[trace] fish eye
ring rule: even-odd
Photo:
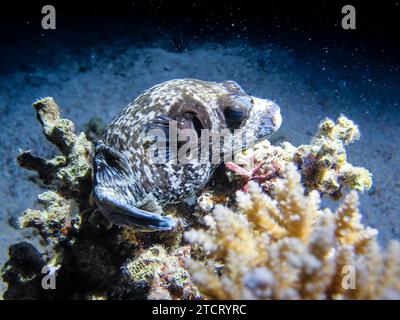
[[[238,129],[240,126],[245,117],[245,113],[242,111],[232,109],[234,108],[228,107],[224,109],[224,114],[227,126],[229,128],[232,130],[234,129]]]

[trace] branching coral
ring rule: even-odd
[[[201,247],[206,255],[208,261],[188,260],[186,265],[199,289],[210,298],[225,299],[353,299],[400,298],[400,277],[399,268],[400,246],[398,242],[391,242],[385,253],[381,251],[376,240],[377,231],[360,224],[361,215],[358,210],[357,192],[351,192],[335,212],[319,208],[319,194],[315,191],[305,195],[305,190],[300,181],[300,175],[293,164],[288,164],[285,174],[286,179],[281,179],[275,183],[275,200],[263,193],[256,183],[249,182],[249,193],[237,192],[238,213],[218,204],[213,213],[214,221],[207,230],[190,230],[185,235],[186,240]],[[354,275],[354,286],[345,284]],[[215,266],[223,264],[222,271]]]
[[[319,208],[320,193],[338,197],[344,186],[358,190],[367,189],[371,183],[370,174],[365,169],[354,167],[346,162],[345,145],[359,137],[357,126],[342,116],[336,124],[327,119],[321,124],[319,132],[310,145],[295,147],[286,142],[280,147],[273,146],[267,141],[257,144],[254,148],[236,156],[234,164],[229,164],[230,178],[241,178],[240,187],[249,192],[238,191],[236,198],[237,213],[224,205],[236,206],[232,195],[238,186],[228,183],[223,172],[224,179],[215,178],[207,192],[197,199],[198,205],[195,209],[184,203],[167,209],[180,220],[179,227],[172,232],[142,233],[109,225],[90,200],[93,145],[83,133],[76,135],[72,121],[61,118],[58,107],[51,97],[34,102],[37,117],[47,139],[58,148],[61,154],[51,159],[45,159],[32,155],[30,151],[22,151],[17,160],[22,167],[36,171],[43,184],[51,189],[37,196],[40,208],[25,210],[19,220],[21,227],[35,227],[48,245],[43,254],[27,242],[10,246],[10,258],[2,270],[4,280],[9,284],[5,299],[31,298],[120,299],[197,299],[202,297],[196,286],[210,298],[243,299],[309,299],[388,298],[399,297],[400,269],[400,244],[391,241],[385,253],[381,251],[376,242],[376,230],[362,226],[356,192],[350,193],[335,212]],[[57,275],[57,290],[44,290],[41,286],[42,268],[50,265]],[[185,238],[192,246],[182,241],[182,234],[189,225],[193,227],[206,226],[207,230],[190,230],[185,233]],[[352,268],[356,271],[355,281],[341,273]],[[100,126],[90,135],[93,140],[101,132]],[[261,184],[261,189],[253,180]]]
[[[79,228],[81,218],[79,212],[90,207],[89,198],[91,187],[91,158],[93,154],[93,144],[87,140],[84,133],[75,134],[75,126],[70,120],[61,118],[58,106],[51,96],[37,101],[33,104],[37,119],[42,127],[46,139],[58,148],[61,153],[52,159],[45,159],[32,155],[30,151],[22,151],[17,158],[18,164],[26,169],[36,171],[44,184],[54,191],[45,191],[38,196],[38,203],[43,208],[34,210],[26,209],[19,219],[20,227],[34,227],[38,229],[44,240],[53,245],[58,245],[66,241],[73,241],[73,235]]]
[[[91,160],[93,153],[93,144],[87,140],[84,133],[76,134],[73,123],[69,120],[60,118],[59,108],[52,98],[45,98],[33,104],[38,119],[46,138],[60,150],[61,154],[49,160],[34,156],[30,151],[22,151],[17,160],[22,167],[37,172],[44,185],[51,189],[38,196],[39,209],[26,209],[19,219],[20,227],[35,227],[47,245],[45,254],[37,253],[41,258],[41,265],[56,266],[57,282],[57,289],[46,291],[41,287],[40,280],[43,276],[40,269],[22,270],[16,263],[18,251],[10,249],[10,259],[3,268],[3,278],[9,285],[4,298],[79,298],[83,299],[102,298],[112,299],[121,298],[184,298],[191,299],[199,297],[198,291],[192,283],[188,274],[182,267],[184,258],[191,252],[187,247],[180,245],[183,230],[179,229],[174,232],[162,232],[155,234],[137,234],[130,230],[112,227],[96,209],[90,200],[91,184]],[[152,260],[150,269],[140,271],[145,274],[146,270],[153,270],[152,278],[145,281],[146,285],[140,286],[140,273],[134,272],[136,264],[141,267],[148,257],[154,254],[156,248],[159,253],[158,258]],[[31,265],[28,259],[34,255],[26,255],[26,265]],[[28,289],[29,295],[23,293]],[[121,272],[128,269],[132,272]]]
[[[62,155],[49,160],[33,156],[30,151],[23,151],[17,158],[19,165],[29,170],[34,170],[38,172],[40,178],[48,185],[52,185],[61,191],[64,189],[79,196],[86,196],[91,189],[91,160],[93,152],[93,144],[87,140],[84,133],[75,134],[75,127],[71,120],[60,118],[59,108],[52,98],[48,97],[34,103],[33,106],[36,112],[36,116],[43,129],[44,134],[47,139],[59,149]]]

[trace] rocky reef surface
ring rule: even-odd
[[[385,252],[377,243],[377,230],[364,226],[361,222],[362,214],[358,211],[358,193],[372,187],[372,176],[366,169],[347,163],[345,147],[360,137],[358,127],[343,115],[335,121],[324,119],[309,145],[294,146],[287,141],[276,147],[265,141],[236,156],[234,160],[221,168],[193,205],[186,203],[166,208],[167,212],[178,220],[178,229],[169,232],[143,233],[110,225],[98,211],[90,198],[93,148],[92,142],[101,131],[96,121],[88,124],[86,133],[76,133],[73,122],[61,118],[58,106],[52,98],[44,98],[32,104],[46,139],[59,149],[61,154],[51,159],[41,158],[23,150],[17,160],[20,166],[38,173],[38,182],[49,189],[38,196],[38,208],[25,210],[19,219],[19,227],[36,229],[42,242],[40,248],[24,241],[9,247],[9,259],[2,268],[2,276],[8,287],[4,295],[6,299],[242,299],[371,299],[400,297],[400,244],[395,241],[390,242]],[[347,193],[336,211],[320,208],[320,199],[325,196],[337,200],[342,198]],[[355,270],[355,284],[344,285],[343,268],[349,266]],[[55,289],[44,289],[43,282],[47,275],[55,275]]]

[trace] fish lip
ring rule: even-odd
[[[277,131],[281,127],[282,121],[281,108],[273,101],[268,99],[264,99],[251,96],[253,102],[253,106],[254,112],[257,117],[258,129],[263,129],[265,132],[270,131],[268,135],[273,133]],[[269,130],[264,126],[269,126]],[[258,135],[266,135],[261,133]]]
[[[271,118],[272,126],[273,124],[272,131],[274,132],[278,131],[281,126],[283,120],[282,117],[280,110],[280,107],[277,106],[277,109],[275,113]]]

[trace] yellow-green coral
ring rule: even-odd
[[[317,190],[323,194],[327,194],[335,199],[340,198],[342,190],[345,187],[353,190],[362,191],[368,190],[372,185],[372,176],[370,172],[364,168],[360,167],[356,167],[347,162],[345,146],[359,139],[360,135],[358,128],[352,121],[342,115],[337,119],[337,123],[327,118],[320,124],[318,132],[312,140],[310,144],[296,147],[287,142],[282,143],[282,146],[273,146],[268,141],[264,141],[256,145],[252,148],[236,155],[234,162],[248,170],[256,163],[263,163],[260,174],[264,174],[270,172],[276,172],[278,176],[282,176],[283,167],[290,162],[294,162],[298,167],[301,173],[302,182],[308,191]],[[272,182],[271,179],[265,179],[262,183],[266,190],[270,191]],[[227,174],[234,176],[231,172]]]
[[[61,153],[50,160],[34,156],[28,151],[23,151],[17,158],[18,164],[27,169],[37,171],[41,179],[54,190],[38,195],[38,202],[43,206],[43,210],[35,210],[27,209],[19,219],[21,227],[37,227],[44,239],[52,243],[63,242],[67,237],[68,233],[76,227],[80,218],[78,214],[80,205],[87,206],[86,202],[91,189],[91,158],[93,151],[93,144],[87,140],[84,133],[75,134],[75,127],[71,120],[61,118],[58,106],[51,96],[37,101],[33,105],[38,120],[48,141],[57,146]]]
[[[398,242],[391,242],[385,253],[380,249],[376,240],[377,231],[360,223],[361,215],[358,210],[358,200],[356,191],[351,192],[335,212],[319,208],[319,194],[315,191],[307,195],[300,181],[300,175],[293,164],[288,164],[285,174],[286,178],[276,182],[275,199],[263,193],[255,182],[249,183],[249,193],[237,192],[237,199],[239,212],[235,212],[223,206],[217,205],[213,213],[214,221],[207,230],[191,230],[184,235],[186,240],[203,248],[206,256],[206,262],[192,259],[188,260],[186,266],[192,274],[192,279],[202,292],[210,298],[219,299],[355,299],[400,298],[400,277],[399,266],[400,246]],[[354,278],[355,287],[346,287],[346,268],[355,271]],[[224,265],[219,275],[216,271],[217,264]]]
[[[61,154],[50,160],[34,156],[28,151],[23,151],[18,158],[18,163],[24,168],[38,172],[40,180],[51,190],[39,195],[40,209],[27,209],[19,219],[21,227],[35,227],[48,245],[43,263],[60,266],[60,275],[57,279],[60,290],[48,291],[48,297],[83,298],[99,297],[104,298],[141,298],[186,299],[199,298],[199,293],[191,281],[188,273],[183,267],[183,259],[190,254],[190,249],[186,244],[182,244],[182,228],[178,228],[172,232],[148,233],[136,235],[133,231],[116,227],[112,228],[90,200],[91,182],[91,161],[93,150],[93,144],[87,140],[84,133],[76,134],[73,123],[66,119],[61,119],[58,107],[52,98],[46,98],[33,103],[37,116],[47,140],[58,147]],[[38,275],[20,286],[19,279],[19,270],[9,266],[6,273],[17,275],[8,278],[9,287],[7,291],[10,296],[17,297],[26,287],[33,298],[41,297],[42,287],[32,280],[41,278],[40,269]],[[185,216],[181,205],[177,210],[180,215]]]
[[[68,238],[68,234],[79,226],[80,218],[78,214],[79,210],[77,202],[74,200],[65,199],[54,191],[48,191],[38,196],[38,202],[42,205],[43,209],[26,209],[19,219],[20,226],[24,228],[29,227],[36,227],[44,239],[53,244],[62,242]]]
[[[182,267],[183,259],[188,257],[190,252],[190,247],[183,247],[179,248],[172,253],[168,253],[162,245],[154,245],[140,254],[130,261],[124,267],[133,285],[138,288],[148,288],[147,295],[149,299],[188,299],[199,298],[199,294],[196,287],[192,284],[189,273]]]
[[[352,189],[360,191],[368,190],[372,184],[372,175],[366,169],[359,167],[355,167],[347,162],[345,146],[359,139],[360,135],[358,127],[352,121],[341,115],[337,120],[336,124],[331,120],[327,118],[320,124],[318,133],[311,142],[311,145],[302,145],[298,147],[294,153],[294,160],[299,165],[305,185],[310,190],[316,189],[323,193],[327,193],[333,197],[338,198],[343,187],[346,186]]]
[[[46,184],[51,184],[57,187],[66,189],[70,192],[81,192],[90,190],[91,172],[91,160],[93,152],[93,144],[88,141],[84,133],[75,134],[75,127],[71,120],[60,118],[60,114],[59,109],[53,98],[49,97],[37,101],[33,104],[37,118],[42,127],[46,138],[59,149],[62,155],[49,160],[33,156],[29,151],[23,151],[17,158],[18,164],[29,170],[33,170],[37,171]]]

